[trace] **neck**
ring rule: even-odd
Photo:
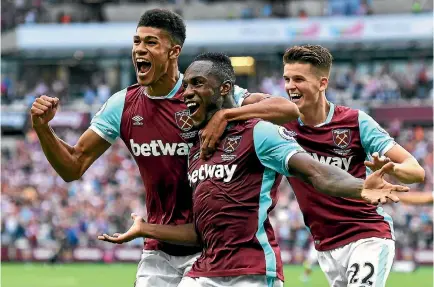
[[[166,73],[159,78],[156,82],[148,86],[145,86],[145,91],[149,96],[154,97],[163,97],[170,93],[172,91],[176,84],[179,78],[179,74],[178,65],[176,61],[174,64],[169,63],[169,66]]]
[[[300,117],[302,121],[305,125],[311,126],[315,126],[325,122],[327,118],[328,114],[330,110],[330,105],[327,100],[325,96],[326,95],[322,95],[318,101],[318,102],[313,105],[302,111],[300,111],[301,113]]]

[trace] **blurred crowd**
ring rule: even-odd
[[[106,15],[104,7],[106,4],[113,5],[124,5],[140,3],[146,5],[158,4],[164,6],[171,5],[170,7],[182,16],[191,3],[211,4],[222,3],[222,5],[230,0],[175,0],[153,1],[119,0],[75,0],[71,1],[61,0],[6,0],[1,2],[1,24],[2,32],[10,30],[19,25],[31,25],[35,23],[58,23],[65,24],[74,23],[105,22],[111,20],[109,15]],[[231,10],[219,16],[226,19],[241,18],[247,19],[256,18],[284,18],[291,17],[306,18],[310,16],[329,16],[343,15],[347,16],[356,15],[370,15],[376,12],[373,8],[373,0],[316,0],[307,5],[302,5],[295,2],[303,2],[298,0],[240,0],[244,8],[234,14]],[[424,7],[424,1],[415,1],[403,11],[417,13],[428,9]],[[312,15],[309,9],[320,10]],[[291,3],[295,3],[292,9],[288,9]],[[315,4],[317,8],[309,8]],[[194,17],[200,18],[200,14]],[[50,11],[56,11],[54,14]]]
[[[37,137],[33,131],[29,131],[24,140],[19,140],[8,148],[2,149],[1,184],[2,191],[1,210],[1,245],[23,249],[27,249],[35,246],[50,247],[61,245],[71,248],[79,246],[108,246],[96,239],[99,233],[112,233],[127,230],[131,223],[130,216],[132,212],[146,216],[146,210],[144,202],[145,191],[136,164],[122,142],[118,141],[99,159],[89,169],[80,180],[66,184],[54,171],[48,163],[39,145]],[[433,248],[432,218],[433,210],[432,206],[417,207],[397,204],[385,206],[386,211],[393,216],[398,247]],[[273,213],[272,221],[282,248],[307,248],[310,236],[305,226],[295,198],[288,183],[285,179],[281,185],[278,205]],[[387,128],[397,141],[413,154],[426,170],[426,181],[422,184],[412,186],[413,189],[429,192],[433,192],[433,157],[432,128],[425,129],[420,127],[410,128],[401,128],[399,120],[393,120]],[[70,144],[74,144],[82,131],[67,129],[60,129],[56,131],[60,137]],[[128,244],[139,247],[142,245],[142,240],[138,239]]]

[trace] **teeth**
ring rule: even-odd
[[[142,63],[143,62],[148,63],[150,62],[146,60],[141,58],[137,58],[136,61]]]
[[[291,99],[293,97],[301,97],[301,95],[299,94],[291,93],[290,95]]]
[[[188,108],[193,107],[194,107],[198,104],[194,103],[188,103],[187,106]]]

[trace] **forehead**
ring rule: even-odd
[[[186,71],[184,76],[184,80],[187,81],[192,78],[201,76],[202,77],[209,79],[210,73],[212,69],[213,63],[209,61],[195,61],[188,67]]]
[[[141,27],[137,27],[135,36],[139,36],[141,38],[149,37],[153,37],[157,38],[161,40],[165,40],[170,41],[170,39],[169,35],[165,30],[157,28],[151,27],[139,26]]]
[[[289,63],[284,65],[284,76],[290,77],[291,76],[298,75],[302,75],[306,76],[314,73],[314,68],[311,64],[307,63],[303,63],[296,62],[292,63]]]

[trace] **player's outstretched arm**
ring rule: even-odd
[[[371,204],[386,203],[389,199],[395,202],[399,202],[399,198],[394,192],[407,192],[410,188],[403,186],[390,184],[383,179],[384,175],[390,171],[393,165],[387,164],[368,177],[365,181],[354,177],[341,169],[337,167],[324,164],[317,161],[307,154],[303,153],[299,153],[294,155],[289,159],[287,164],[289,172],[299,178],[313,185],[319,192],[335,196],[359,199],[363,199]]]
[[[111,236],[105,234],[98,236],[99,240],[120,244],[139,238],[150,238],[172,243],[178,244],[195,245],[199,245],[197,235],[193,224],[173,225],[167,225],[149,224],[140,216],[134,213],[130,215],[133,219],[133,223],[129,230],[124,233],[116,233]]]
[[[400,202],[405,204],[414,205],[419,205],[432,204],[433,202],[433,193],[429,192],[411,191],[407,193],[405,193],[399,194]]]
[[[295,176],[313,185],[319,192],[334,196],[362,199],[371,203],[387,202],[387,198],[393,201],[399,201],[397,196],[392,192],[399,191],[408,191],[408,187],[396,186],[384,181],[383,176],[393,167],[391,163],[387,164],[379,170],[375,172],[364,181],[354,177],[337,167],[323,164],[316,160],[306,153],[303,149],[285,128],[277,126],[265,121],[261,121],[256,124],[253,131],[253,135],[255,151],[259,159],[264,166],[273,170],[286,176]]]
[[[395,163],[394,169],[389,173],[400,181],[407,184],[419,182],[423,182],[425,177],[425,171],[411,154],[395,142],[393,138],[371,117],[362,111],[359,111],[359,127],[362,146],[363,146],[367,155],[372,155],[372,161],[365,161],[365,165],[374,171],[379,169],[390,161]],[[379,155],[385,155],[382,157]]]
[[[45,155],[52,166],[66,183],[80,178],[90,165],[110,147],[109,143],[98,135],[93,131],[89,129],[82,135],[75,146],[70,146],[59,138],[48,124],[53,118],[57,110],[59,99],[45,96],[41,96],[40,98],[36,99],[32,106],[31,111],[32,125],[39,139],[42,148]]]
[[[201,157],[204,158],[211,155],[215,148],[217,142],[223,133],[226,127],[229,122],[246,120],[258,118],[277,124],[283,124],[291,121],[297,119],[300,115],[298,108],[294,103],[282,97],[273,97],[266,94],[256,93],[252,93],[242,102],[242,106],[237,108],[225,109],[216,112],[207,125],[202,131],[200,135],[202,140],[201,151]]]
[[[372,161],[365,161],[365,165],[372,170],[377,170],[387,163],[390,162],[395,162],[394,168],[390,174],[400,181],[407,184],[418,183],[423,182],[425,178],[425,171],[420,165],[417,161],[409,152],[399,145],[395,144],[390,150],[385,153],[385,156],[381,157],[379,156],[378,152],[372,153]]]

